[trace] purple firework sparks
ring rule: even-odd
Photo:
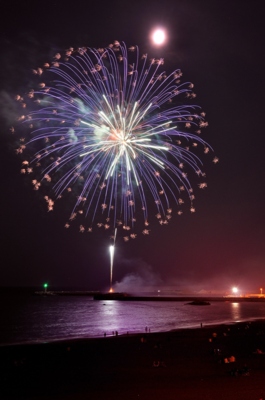
[[[79,224],[79,232],[92,231],[93,225],[113,230],[120,225],[126,232],[125,241],[136,237],[135,228],[136,218],[141,210],[144,227],[142,234],[149,234],[148,209],[151,203],[156,207],[156,217],[161,225],[168,223],[172,215],[171,203],[177,205],[179,216],[182,212],[180,207],[184,202],[179,193],[186,192],[191,202],[190,211],[195,212],[193,203],[194,195],[188,176],[189,170],[202,179],[198,185],[201,189],[206,187],[200,159],[195,153],[197,147],[201,145],[204,153],[210,152],[210,146],[199,136],[202,128],[208,125],[204,119],[205,115],[198,106],[183,103],[182,97],[186,97],[186,102],[194,98],[193,85],[189,82],[181,83],[182,72],[178,69],[168,75],[160,68],[164,63],[163,59],[148,59],[147,55],[140,56],[138,46],[129,47],[116,41],[113,45],[106,48],[94,49],[90,48],[68,49],[63,56],[57,52],[53,62],[33,71],[39,80],[38,90],[31,90],[24,96],[16,96],[19,105],[30,110],[27,114],[20,116],[18,120],[27,126],[27,133],[31,134],[29,140],[22,139],[16,153],[25,155],[26,148],[30,154],[30,161],[23,159],[22,173],[35,173],[35,177],[32,181],[34,189],[39,190],[44,183],[51,182],[56,200],[71,192],[73,202],[71,215],[65,226],[68,227],[81,214],[85,215],[89,225]],[[53,209],[54,200],[46,194],[45,198],[49,211]],[[216,156],[213,161],[218,162]]]

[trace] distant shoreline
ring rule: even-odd
[[[176,301],[176,302],[180,301],[184,302],[188,301],[201,302],[265,302],[265,297],[239,297],[229,296],[225,297],[225,296],[221,297],[205,296],[138,296],[128,295],[121,293],[107,293],[105,294],[97,294],[93,296],[94,300],[108,300],[131,301]]]
[[[215,302],[265,302],[265,297],[261,296],[253,296],[249,297],[245,296],[240,297],[234,296],[198,296],[194,295],[190,296],[177,296],[147,295],[133,295],[121,292],[105,293],[85,291],[35,291],[34,294],[36,295],[53,296],[53,295],[60,296],[84,296],[93,297],[94,300],[108,300],[131,301],[175,301],[177,302],[182,301]]]

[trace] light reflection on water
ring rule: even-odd
[[[44,297],[33,296],[16,302],[12,301],[1,308],[1,319],[4,323],[0,333],[0,343],[10,343],[36,341],[45,341],[70,338],[93,337],[101,337],[105,334],[110,335],[117,330],[119,334],[144,332],[146,327],[152,331],[167,331],[180,328],[199,327],[201,323],[205,325],[213,324],[230,323],[246,320],[265,318],[265,303],[244,302],[240,303],[220,302],[212,302],[210,306],[194,306],[188,305],[183,302],[119,301],[95,301],[91,298],[79,296],[50,296]]]
[[[240,318],[241,313],[240,315],[241,308],[240,307],[240,303],[232,303],[231,306],[232,306],[231,310],[233,318],[236,322],[240,320],[241,316]]]

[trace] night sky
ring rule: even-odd
[[[103,47],[116,40],[123,41],[128,45],[137,45],[151,56],[164,58],[166,72],[179,67],[183,72],[183,79],[194,82],[196,95],[195,103],[203,107],[209,125],[202,137],[211,144],[220,161],[217,165],[204,158],[208,189],[196,191],[196,213],[190,213],[188,207],[181,217],[175,214],[168,226],[152,225],[148,236],[138,235],[137,239],[126,242],[117,237],[113,277],[117,290],[137,291],[150,288],[155,290],[210,291],[214,293],[229,292],[235,284],[243,292],[258,293],[265,284],[265,214],[264,210],[265,150],[264,118],[265,98],[264,14],[262,1],[177,0],[129,2],[116,0],[109,2],[87,2],[76,0],[69,5],[60,1],[15,1],[9,0],[1,14],[0,36],[1,50],[0,76],[1,142],[0,172],[1,180],[0,221],[1,243],[0,286],[30,286],[39,287],[46,281],[54,288],[83,288],[89,290],[106,290],[109,285],[109,237],[98,232],[91,234],[80,234],[78,230],[63,228],[67,215],[59,207],[49,214],[45,206],[20,173],[21,160],[15,155],[12,135],[9,129],[12,124],[12,98],[23,90],[31,79],[31,70],[57,53],[71,46]],[[150,42],[150,31],[158,25],[167,29],[168,42],[158,50]]]

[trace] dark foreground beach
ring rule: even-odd
[[[138,335],[117,336],[73,341],[0,347],[0,360],[1,372],[0,399],[61,400],[105,399],[112,400],[126,399],[203,400],[254,400],[265,399],[265,326],[265,320],[227,325],[189,329],[160,333],[145,333]]]

